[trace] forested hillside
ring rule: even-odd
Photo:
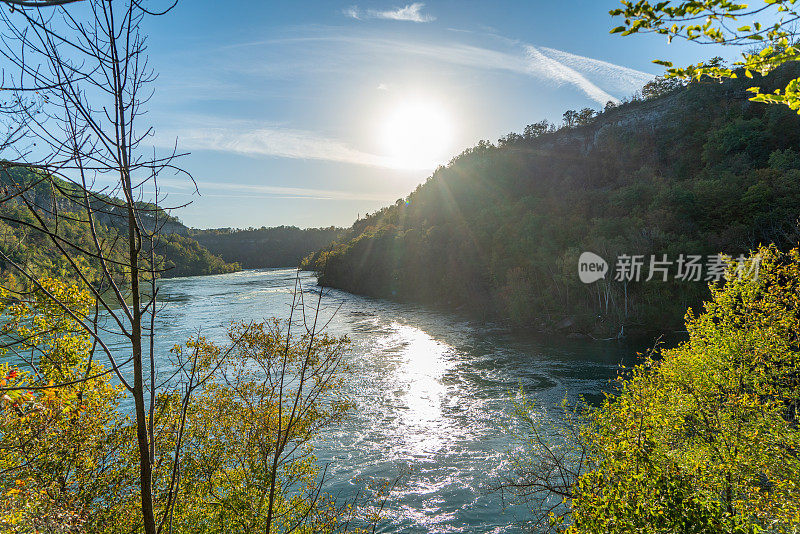
[[[272,228],[246,229],[238,229],[224,228],[208,230],[192,230],[190,235],[210,251],[229,262],[238,262],[245,268],[282,267],[297,267],[302,259],[311,253],[326,247],[343,234],[344,229],[335,227],[302,229],[292,226],[281,226]]]
[[[60,276],[69,270],[67,260],[50,238],[40,230],[46,227],[60,239],[88,248],[92,240],[91,229],[86,218],[77,212],[76,199],[82,198],[82,190],[74,184],[49,176],[45,177],[38,171],[12,167],[0,170],[0,246],[0,274],[6,287],[13,287],[20,282],[17,271],[12,264],[24,266],[41,275]],[[195,240],[184,235],[189,231],[180,221],[157,206],[145,203],[138,203],[142,225],[149,230],[160,227],[162,236],[155,242],[162,277],[216,274],[237,271],[240,267],[233,263],[228,263],[211,253]],[[103,194],[91,192],[86,199],[94,205],[97,237],[101,242],[111,244],[117,242],[119,233],[125,229],[124,207],[122,202]],[[112,246],[112,261],[122,260],[126,250]],[[97,273],[98,265],[89,265],[87,271]],[[69,250],[77,257],[76,250]]]
[[[781,248],[797,241],[797,222],[800,211],[800,117],[788,108],[749,102],[745,89],[753,83],[743,77],[723,83],[693,83],[683,87],[660,80],[645,87],[641,94],[618,106],[609,103],[601,113],[568,111],[558,129],[544,121],[527,127],[523,134],[509,134],[494,144],[483,141],[443,166],[406,198],[356,222],[330,251],[322,250],[307,258],[304,265],[320,272],[320,283],[358,293],[445,306],[508,321],[519,326],[607,336],[637,328],[658,329],[679,328],[686,309],[709,297],[706,281],[666,281],[616,282],[610,274],[594,284],[582,284],[577,273],[578,256],[588,250],[606,258],[613,272],[615,259],[622,254],[677,258],[681,254],[713,255],[721,252],[735,256],[756,248],[760,243],[775,243]],[[785,86],[800,70],[795,63],[759,81],[763,90]]]

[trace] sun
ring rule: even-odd
[[[452,142],[453,132],[453,123],[444,107],[432,101],[419,101],[401,102],[388,113],[382,125],[382,137],[385,153],[394,167],[406,169],[431,169],[446,162]]]

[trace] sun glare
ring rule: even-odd
[[[400,104],[390,112],[383,123],[383,138],[386,154],[394,166],[407,169],[431,169],[446,162],[452,142],[453,130],[452,121],[443,107],[432,102],[414,101]]]

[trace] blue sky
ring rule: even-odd
[[[492,140],[544,118],[559,122],[564,109],[601,108],[606,101],[626,97],[661,70],[650,60],[665,57],[683,64],[726,52],[682,43],[668,45],[657,36],[618,37],[607,33],[615,25],[607,11],[616,6],[613,0],[509,1],[346,2],[226,2],[223,8],[209,0],[183,0],[170,15],[148,21],[151,63],[160,73],[149,115],[156,129],[155,145],[167,148],[177,141],[179,148],[192,153],[180,162],[198,182],[200,197],[183,178],[162,177],[162,185],[170,195],[168,204],[193,203],[176,214],[187,224],[199,228],[292,225],[305,227],[352,224],[358,215],[371,212],[411,192],[434,168],[483,138]]]

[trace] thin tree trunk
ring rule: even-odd
[[[136,418],[136,428],[139,456],[140,472],[141,505],[144,527],[146,534],[155,534],[156,530],[152,496],[152,465],[150,461],[150,448],[147,421],[147,412],[144,401],[142,343],[141,309],[139,280],[137,232],[136,221],[132,199],[128,197],[128,227],[129,253],[133,315],[131,332],[132,352],[134,371],[134,395]],[[130,179],[125,177],[126,193],[130,193]]]

